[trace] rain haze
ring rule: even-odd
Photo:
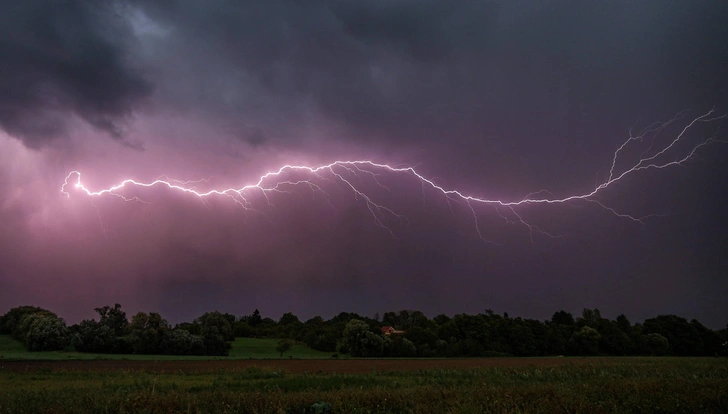
[[[579,314],[582,308],[598,308],[608,319],[623,313],[636,322],[661,314],[676,314],[721,329],[728,321],[728,218],[728,117],[728,7],[724,1],[516,1],[286,1],[178,0],[90,2],[0,1],[0,314],[19,304],[48,307],[71,323],[94,316],[93,308],[119,302],[130,313],[153,310],[178,323],[215,309],[243,316],[256,309],[273,319],[288,311],[304,319],[347,311],[366,315],[413,308],[429,315],[493,311],[544,320],[560,309]],[[663,168],[637,169],[588,197],[561,202],[508,204],[528,198],[556,200],[586,194],[652,156]],[[129,184],[113,192],[93,195],[129,179],[148,184],[158,179],[201,193],[260,184],[243,192],[200,196],[161,184],[147,187]],[[355,160],[414,170],[393,171],[370,164],[340,164],[314,172],[291,169],[260,179],[286,165],[317,167]],[[468,200],[442,189],[502,204]]]

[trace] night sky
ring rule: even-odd
[[[681,166],[637,171],[586,200],[501,207],[446,197],[411,174],[341,166],[318,174],[286,171],[263,182],[268,189],[285,180],[278,192],[247,191],[244,202],[220,195],[203,198],[163,186],[124,186],[117,194],[89,195],[71,185],[61,188],[70,171],[79,171],[89,191],[100,191],[129,179],[147,183],[156,179],[201,180],[180,185],[200,191],[255,185],[261,176],[289,164],[317,167],[339,160],[367,160],[399,167],[412,167],[439,186],[489,200],[518,201],[542,188],[537,197],[555,199],[588,193],[608,179],[615,151],[628,139],[658,121],[677,119],[659,132],[631,142],[620,153],[614,172],[621,172],[668,146],[692,120],[715,108],[714,118],[728,112],[728,5],[726,1],[358,1],[121,0],[99,1],[0,0],[0,314],[17,305],[32,304],[49,308],[71,323],[93,316],[93,307],[120,302],[127,312],[156,311],[176,323],[213,310],[249,315],[255,308],[274,319],[289,311],[304,319],[347,311],[368,315],[413,308],[428,314],[480,313],[489,310],[545,320],[560,308],[580,315],[582,308],[599,308],[605,318],[624,313],[634,322],[669,312],[721,329],[728,321],[728,143],[714,142],[701,147]],[[680,159],[705,140],[728,140],[728,119],[697,123],[658,159],[662,163]]]

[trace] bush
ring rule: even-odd
[[[163,337],[161,347],[164,354],[175,355],[205,355],[205,344],[202,337],[197,335],[192,335],[190,332],[183,329],[174,329],[176,330],[166,332]]]
[[[201,331],[204,335],[205,328],[216,328],[216,332],[223,337],[224,341],[233,341],[235,337],[231,323],[229,321],[222,313],[217,311],[205,313],[194,321],[197,324],[201,325]]]
[[[340,349],[341,352],[347,352],[356,357],[373,357],[382,356],[384,352],[389,346],[391,341],[387,338],[369,331],[369,326],[363,321],[356,319],[352,319],[347,324],[343,334],[342,346]]]
[[[326,352],[335,352],[337,349],[337,343],[341,335],[342,334],[333,328],[322,329],[311,330],[304,336],[303,341],[307,346],[315,350]]]
[[[413,342],[406,338],[399,336],[392,340],[391,342],[389,355],[396,357],[413,357],[417,356],[417,349]]]
[[[581,355],[594,355],[598,354],[599,348],[599,343],[601,336],[596,330],[588,326],[584,326],[580,330],[573,333],[571,338],[569,341],[568,346],[572,354]]]
[[[63,320],[55,316],[42,313],[37,313],[26,316],[23,320],[23,327],[27,327],[24,344],[29,351],[51,351],[64,349],[70,342],[70,337],[68,329]]]
[[[205,349],[205,354],[211,356],[227,356],[232,345],[226,341],[225,337],[221,334],[216,326],[203,326],[202,331],[202,338]]]
[[[129,339],[134,353],[141,354],[163,354],[162,341],[166,333],[170,332],[170,327],[166,320],[162,318],[160,314],[152,312],[148,314],[143,312],[140,312],[133,316],[130,324],[131,332]]]
[[[19,341],[23,342],[29,351],[46,351],[59,350],[64,348],[70,343],[70,335],[64,321],[50,311],[34,306],[20,306],[10,310],[0,318],[0,334],[10,334]]]
[[[22,321],[24,317],[36,313],[42,313],[56,315],[51,312],[42,308],[33,306],[20,306],[11,309],[4,315],[0,318],[0,334],[6,334],[13,335],[17,340],[24,341],[24,332],[20,331]]]
[[[83,320],[82,322],[71,328],[75,331],[73,337],[72,342],[76,350],[80,352],[107,353],[114,353],[117,341],[112,328],[108,326],[92,320]]]
[[[657,333],[652,333],[645,335],[645,343],[647,351],[650,355],[657,356],[664,356],[670,354],[670,346],[668,340],[663,336]]]

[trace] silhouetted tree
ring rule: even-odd
[[[160,314],[153,312],[148,314],[144,312],[139,312],[132,317],[129,328],[131,332],[129,339],[134,353],[141,354],[163,354],[162,343],[165,334],[171,330],[167,321],[162,318]]]
[[[673,353],[677,356],[694,356],[705,355],[704,343],[699,331],[695,325],[691,325],[686,319],[673,315],[661,315],[644,321],[643,328],[644,334],[657,333],[666,338],[671,347]]]
[[[99,323],[110,328],[113,332],[115,336],[122,336],[127,334],[129,323],[125,312],[121,310],[121,305],[117,303],[113,307],[107,306],[93,309],[100,315]]]
[[[236,337],[249,337],[252,335],[253,331],[252,327],[244,320],[238,320],[233,326],[233,335]]]
[[[721,342],[720,335],[716,332],[707,328],[695,319],[691,319],[690,324],[697,332],[702,341],[703,349],[703,355],[710,356],[714,356],[719,354],[721,349]]]
[[[235,337],[233,333],[232,325],[229,321],[229,318],[225,317],[222,313],[216,311],[214,312],[208,312],[195,319],[193,322],[201,326],[200,334],[204,335],[207,328],[208,332],[211,327],[216,328],[216,333],[222,336],[225,341],[233,341]]]
[[[117,339],[113,330],[110,326],[102,324],[94,320],[82,320],[79,324],[72,327],[73,334],[72,337],[72,343],[77,352],[107,353],[115,353],[117,346]]]
[[[231,347],[228,341],[233,341],[235,337],[233,333],[233,329],[229,321],[231,319],[218,311],[213,312],[208,312],[195,319],[194,323],[200,326],[200,332],[206,355],[227,356]]]
[[[191,334],[189,331],[182,329],[175,329],[164,333],[161,343],[161,349],[164,354],[177,355],[209,355],[203,337]]]
[[[42,308],[34,306],[20,306],[11,309],[4,315],[0,318],[0,334],[8,334],[13,335],[17,340],[24,341],[24,334],[19,332],[20,325],[23,318],[28,315],[36,313],[44,313],[54,315],[52,312]]]
[[[598,324],[598,331],[600,335],[599,349],[602,354],[621,356],[633,353],[634,344],[629,336],[618,326],[617,322],[605,320]]]
[[[276,350],[280,355],[280,357],[282,357],[284,353],[292,349],[293,343],[289,340],[286,339],[278,341],[276,348]]]
[[[298,317],[293,314],[289,312],[287,312],[282,315],[278,322],[281,325],[286,326],[300,322]]]
[[[630,322],[626,316],[622,314],[620,314],[616,319],[617,326],[622,330],[625,334],[630,335],[632,330],[632,326]]]
[[[435,345],[438,339],[437,334],[432,329],[415,326],[405,332],[405,337],[415,345],[419,356],[425,357],[434,356]]]
[[[230,325],[232,326],[236,323],[237,319],[235,315],[228,313],[223,313],[223,315]]]
[[[572,354],[581,355],[594,355],[598,354],[599,346],[599,341],[601,336],[598,331],[588,326],[583,326],[582,328],[574,333],[570,339],[568,346]]]
[[[719,355],[722,356],[728,356],[728,325],[723,329],[718,332],[720,343]]]
[[[572,314],[563,310],[554,313],[550,321],[555,324],[571,326],[575,324],[575,320]]]
[[[655,333],[651,333],[644,336],[646,348],[647,350],[646,355],[660,356],[669,355],[670,353],[670,346],[668,340],[663,336],[659,334]]]
[[[577,324],[579,327],[588,326],[592,328],[597,329],[601,320],[602,320],[601,314],[599,310],[595,308],[596,309],[587,309],[583,309],[581,318],[577,318]]]
[[[25,333],[24,338],[24,344],[29,351],[48,351],[61,350],[70,344],[70,338],[69,331],[64,321],[53,314],[41,312],[37,312],[26,316],[22,320],[22,329]]]
[[[246,317],[246,321],[250,326],[254,328],[258,326],[262,321],[262,318],[260,313],[258,309],[255,309],[252,315],[250,315]]]
[[[548,327],[544,345],[545,349],[545,355],[565,355],[567,352],[567,345],[574,331],[572,325],[565,325],[551,323]]]
[[[452,319],[448,316],[443,314],[439,314],[433,318],[433,322],[437,325],[440,326],[450,321]]]
[[[370,331],[367,323],[358,319],[352,319],[346,325],[343,335],[342,348],[345,352],[357,357],[371,357],[382,356],[389,344],[390,340]]]
[[[417,349],[414,343],[405,337],[401,335],[397,335],[392,339],[390,340],[388,352],[389,356],[398,357],[413,357],[417,356]]]

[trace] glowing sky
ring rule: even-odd
[[[304,318],[353,310],[365,314],[410,308],[429,314],[494,311],[542,319],[556,311],[598,307],[609,318],[623,312],[633,320],[671,312],[721,328],[728,320],[728,275],[727,228],[728,145],[716,142],[701,147],[681,166],[640,171],[610,185],[588,202],[526,203],[514,210],[493,200],[557,199],[586,194],[664,148],[659,163],[679,160],[708,139],[728,140],[725,120],[696,123],[674,146],[670,144],[691,121],[715,108],[714,117],[728,112],[728,5],[721,1],[665,2],[552,2],[318,1],[314,2],[166,1],[67,2],[61,5],[37,0],[0,5],[0,312],[24,303],[51,308],[72,322],[92,315],[92,307],[119,302],[129,311],[158,311],[173,321],[188,320],[210,309],[245,314],[256,308],[273,318],[288,310]],[[259,184],[269,190],[204,199],[164,186],[127,186],[107,196],[88,195],[76,187],[59,189],[80,171],[84,188],[94,193],[128,180],[147,184],[159,179],[200,193]],[[336,161],[371,160],[378,165],[341,163],[318,171],[285,169],[284,175],[258,179],[287,165],[326,166]],[[489,203],[469,203],[445,197],[438,189],[454,190]],[[676,118],[659,132],[653,122]],[[649,216],[642,224],[608,210],[636,218]],[[627,141],[615,164],[613,153]]]

